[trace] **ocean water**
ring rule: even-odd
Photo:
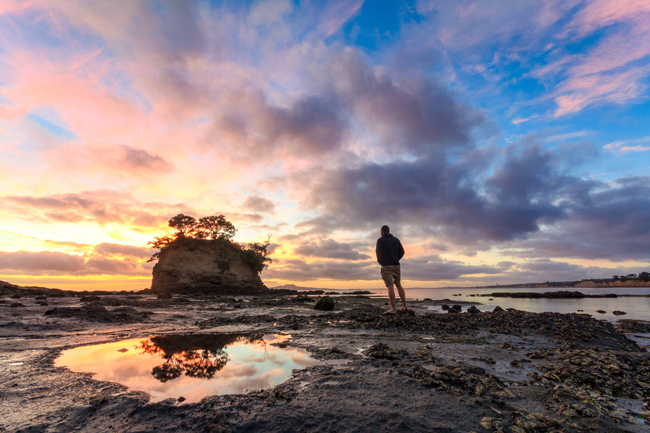
[[[620,295],[650,295],[650,287],[637,288],[633,287],[613,288],[494,288],[485,289],[469,288],[405,288],[407,299],[420,299],[429,298],[435,300],[449,299],[451,305],[455,301],[468,301],[482,303],[476,307],[482,311],[489,311],[498,306],[502,308],[513,308],[524,311],[535,312],[584,313],[589,314],[596,318],[614,321],[621,319],[646,320],[650,322],[650,297],[626,297]],[[541,293],[553,291],[578,291],[587,295],[616,293],[619,298],[550,299],[500,298],[476,296],[498,292],[534,292]],[[382,297],[387,297],[387,289],[372,289],[373,296]],[[618,310],[628,314],[618,316],[611,313]],[[605,310],[606,314],[597,313],[597,310]]]

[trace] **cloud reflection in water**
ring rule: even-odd
[[[65,351],[54,363],[58,366],[65,366],[76,372],[95,372],[95,379],[121,383],[132,389],[147,391],[155,399],[186,397],[187,403],[196,402],[208,395],[241,393],[248,389],[272,387],[288,379],[292,370],[317,364],[305,350],[294,348],[281,348],[269,344],[287,340],[290,336],[280,335],[238,334],[195,334],[185,335],[156,336],[149,339],[134,339],[111,343],[79,347]]]

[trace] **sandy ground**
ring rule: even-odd
[[[506,311],[475,313],[448,314],[437,311],[442,302],[426,301],[411,304],[411,311],[391,317],[381,315],[385,301],[358,296],[336,298],[335,311],[314,311],[315,297],[204,297],[158,300],[152,295],[115,294],[83,299],[71,296],[0,296],[0,432],[205,432],[345,432],[350,431],[503,432],[650,432],[650,360],[647,352],[607,323],[579,315],[540,314]],[[78,346],[158,335],[231,332],[290,333],[289,346],[304,348],[323,363],[294,372],[290,379],[274,388],[237,395],[207,396],[198,403],[187,404],[174,399],[153,402],[148,394],[113,383],[94,380],[92,374],[76,373],[53,363],[62,350]]]

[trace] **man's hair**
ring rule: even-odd
[[[384,224],[381,228],[381,232],[385,234],[391,233],[390,232],[389,226],[385,225]]]

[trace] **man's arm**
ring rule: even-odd
[[[405,252],[405,251],[400,241],[398,239],[398,255],[400,259],[404,256]]]
[[[380,265],[381,264],[379,260],[379,259],[383,252],[382,246],[383,248],[383,246],[381,242],[381,238],[377,240],[376,247],[376,255],[377,261]]]

